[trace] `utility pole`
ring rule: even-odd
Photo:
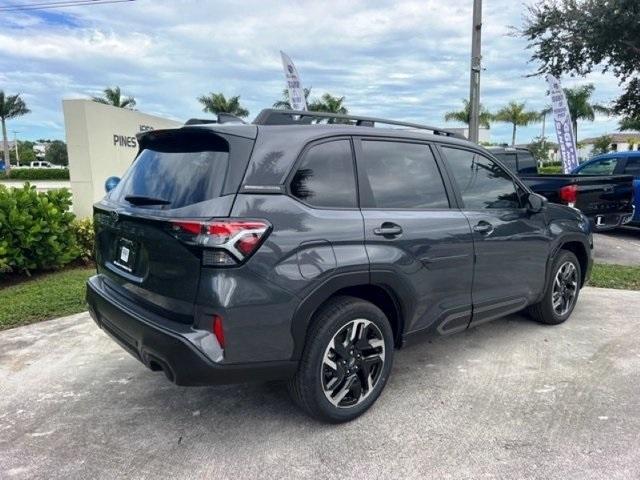
[[[473,9],[472,42],[471,58],[470,81],[470,94],[469,101],[470,107],[469,136],[469,140],[475,143],[479,142],[479,108],[481,61],[481,38],[482,16],[482,0],[474,0]]]
[[[17,137],[17,133],[21,133],[14,130],[13,132],[14,134],[14,145],[16,157],[16,166],[19,167],[20,165],[19,153],[18,146]]]

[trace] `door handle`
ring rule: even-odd
[[[376,235],[383,236],[397,236],[403,233],[402,228],[398,225],[394,223],[390,222],[384,222],[379,228],[375,228],[372,232]]]
[[[473,230],[481,234],[490,234],[494,229],[492,224],[488,222],[485,221],[481,221],[473,227]]]

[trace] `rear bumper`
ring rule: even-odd
[[[634,211],[632,210],[628,212],[610,213],[589,215],[589,219],[591,223],[592,229],[595,232],[608,230],[616,228],[631,222],[634,216]]]
[[[100,276],[96,275],[87,282],[87,301],[90,313],[95,322],[121,346],[153,371],[163,370],[168,379],[179,385],[209,385],[285,379],[291,377],[297,368],[297,361],[262,362],[237,364],[226,364],[221,361],[214,361],[203,352],[203,333],[207,339],[209,333],[197,331],[187,326],[176,324],[176,328],[171,328],[169,320],[160,325],[143,312],[124,302],[109,291]]]

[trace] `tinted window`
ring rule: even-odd
[[[432,152],[429,146],[421,144],[380,141],[362,141],[363,158],[359,166],[368,180],[373,200],[372,207],[383,208],[411,209],[430,208],[450,208],[444,185]]]
[[[444,147],[444,151],[447,165],[450,170],[461,193],[465,208],[470,209],[501,208],[519,208],[520,206],[514,183],[505,171],[496,163],[485,157],[469,151]]]
[[[150,207],[155,208],[165,208],[174,209],[205,201],[220,196],[225,179],[228,166],[228,151],[165,152],[148,149],[144,149],[136,159],[124,176],[121,182],[109,193],[109,199],[126,202],[126,197],[148,197],[169,202],[168,204],[160,203]]]
[[[640,157],[628,157],[627,162],[624,173],[627,174],[636,176],[640,176]]]
[[[495,154],[495,157],[500,161],[510,170],[515,173],[517,173],[518,169],[516,161],[516,153],[501,153],[499,154]]]
[[[618,158],[607,158],[605,159],[598,160],[587,165],[580,169],[577,173],[579,175],[612,175],[617,165]]]
[[[537,164],[535,159],[530,152],[520,151],[518,153],[518,173],[523,174],[537,174]]]
[[[349,140],[338,140],[314,145],[306,151],[291,183],[291,193],[296,197],[314,206],[323,207],[356,207],[356,191],[351,146]]]

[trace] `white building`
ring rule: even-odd
[[[603,135],[611,138],[608,151],[611,152],[619,151],[640,150],[640,133],[636,132],[622,133],[617,132]],[[579,145],[578,154],[580,161],[584,161],[589,159],[594,156],[594,144],[603,136],[584,139],[578,142]]]
[[[48,145],[48,143],[37,143],[33,146],[33,150],[37,159],[40,160],[44,159]]]

